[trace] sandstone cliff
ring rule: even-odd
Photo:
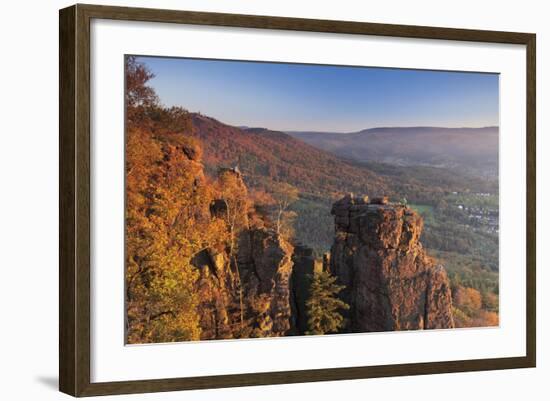
[[[345,332],[363,332],[405,330],[450,328],[454,327],[451,309],[451,293],[449,281],[443,267],[434,264],[433,260],[425,252],[419,239],[423,226],[423,220],[417,213],[404,205],[390,204],[383,198],[369,202],[367,198],[355,198],[351,193],[333,205],[332,213],[335,217],[335,239],[331,251],[330,270],[346,288],[341,293],[342,299],[351,306],[345,314],[346,320]]]
[[[200,301],[199,308],[201,339],[216,339],[300,335],[306,333],[308,320],[306,302],[310,296],[309,287],[314,273],[328,269],[345,287],[340,296],[351,308],[343,313],[346,321],[343,332],[361,332],[447,328],[454,327],[451,310],[451,296],[450,285],[444,268],[435,264],[423,249],[419,240],[423,225],[422,218],[408,207],[398,204],[390,204],[386,198],[368,199],[348,195],[333,205],[332,212],[335,217],[335,238],[330,255],[325,255],[323,261],[316,260],[310,248],[300,245],[294,246],[272,230],[242,224],[233,247],[206,248],[194,255],[191,262],[201,272],[196,286]],[[231,202],[218,198],[210,206],[210,219],[223,219],[231,208]],[[246,188],[237,173],[237,188]]]
[[[290,328],[291,309],[290,302],[290,286],[289,282],[293,265],[292,259],[293,247],[283,238],[270,230],[260,228],[248,230],[243,232],[240,239],[238,260],[239,270],[243,284],[244,297],[247,309],[245,318],[249,323],[251,330],[250,337],[269,337],[285,335]]]
[[[264,229],[250,229],[242,232],[239,239],[239,248],[236,260],[231,260],[226,252],[217,252],[213,249],[205,249],[194,256],[191,263],[200,270],[200,277],[197,284],[200,302],[198,310],[200,315],[201,339],[216,339],[250,337],[273,337],[285,335],[291,327],[290,280],[293,263],[291,258],[293,249],[289,243],[272,232]]]
[[[238,277],[230,266],[228,257],[225,252],[217,252],[213,249],[208,248],[202,251],[194,256],[191,262],[199,271],[199,278],[196,286],[200,301],[198,309],[200,321],[201,335],[201,339],[225,339],[234,337],[235,326],[232,321],[239,314],[238,305],[235,298],[239,286]]]
[[[272,230],[250,225],[246,211],[246,187],[239,172],[233,169],[225,169],[220,172],[223,189],[234,188],[227,192],[228,199],[215,199],[210,206],[210,218],[223,220],[231,228],[227,244],[222,244],[217,248],[206,248],[194,255],[191,262],[201,273],[196,285],[200,302],[198,308],[201,332],[201,339],[214,339],[281,336],[287,334],[291,327],[290,279],[293,263],[292,259],[293,247],[289,242]]]

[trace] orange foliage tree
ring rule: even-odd
[[[494,312],[498,309],[498,299],[494,294],[488,293],[483,295],[477,290],[473,288],[458,285],[453,291],[453,316],[457,327],[480,327],[495,326],[499,324],[498,313]]]
[[[228,236],[225,225],[208,217],[208,206],[213,196],[213,189],[205,183],[200,162],[201,147],[187,132],[186,114],[180,110],[163,109],[158,106],[154,91],[144,85],[153,75],[133,58],[128,58],[126,66],[127,97],[126,174],[126,309],[127,341],[131,343],[162,342],[190,340],[198,340],[200,336],[199,317],[197,311],[198,300],[195,289],[198,273],[190,263],[192,256],[200,250],[224,240]],[[176,121],[178,126],[170,127],[165,120]]]

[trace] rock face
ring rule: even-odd
[[[291,327],[290,279],[293,264],[292,259],[293,247],[274,232],[263,229],[243,230],[240,235],[237,255],[232,261],[226,251],[218,251],[209,248],[197,253],[190,262],[199,269],[200,275],[197,285],[200,302],[198,309],[200,319],[201,339],[217,339],[251,337],[273,337],[286,335]]]
[[[199,269],[199,278],[196,286],[199,296],[200,302],[198,310],[199,312],[201,332],[201,339],[222,339],[233,338],[234,327],[231,323],[232,318],[238,315],[238,306],[235,297],[238,287],[238,278],[230,267],[229,261],[225,252],[217,252],[212,249],[204,249],[192,258],[191,263]]]
[[[339,295],[351,307],[345,314],[346,321],[345,332],[362,332],[450,328],[454,327],[451,309],[451,294],[449,281],[443,267],[435,265],[432,259],[428,257],[419,240],[423,225],[423,220],[418,214],[406,206],[379,201],[370,204],[367,198],[356,198],[349,194],[334,204],[331,212],[335,217],[335,240],[331,250],[330,270],[346,288]]]
[[[227,237],[216,245],[202,250],[194,255],[189,262],[199,270],[199,278],[196,283],[199,302],[197,309],[200,323],[201,339],[215,339],[282,336],[287,334],[291,328],[291,322],[290,279],[293,265],[292,256],[294,249],[284,238],[273,231],[250,223],[248,209],[248,193],[247,188],[237,167],[219,170],[218,181],[222,189],[220,192],[221,198],[213,199],[204,213],[207,218],[217,221],[227,227]]]
[[[273,232],[265,229],[253,229],[243,232],[239,240],[239,249],[238,260],[239,270],[243,283],[244,296],[247,306],[246,317],[252,330],[250,337],[284,336],[289,330],[291,314],[290,295],[290,287],[289,283],[293,265],[292,259],[293,247],[280,236]]]

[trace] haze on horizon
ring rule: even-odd
[[[273,130],[290,131],[351,132],[376,127],[447,127],[454,128],[499,126],[499,74],[380,68],[214,60],[139,56],[138,60],[148,66],[155,75],[149,83],[156,91],[162,103],[167,106],[180,106],[192,112],[199,112],[234,126],[265,127]]]

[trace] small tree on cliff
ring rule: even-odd
[[[231,257],[235,255],[237,245],[236,240],[238,235],[244,228],[248,228],[248,212],[251,206],[249,201],[247,188],[239,174],[229,169],[219,171],[217,183],[218,190],[222,198],[225,202],[227,206],[225,220],[228,226],[230,236],[229,245]]]
[[[239,311],[240,330],[241,336],[245,329],[244,312],[244,291],[237,259],[238,247],[238,235],[245,229],[249,228],[248,213],[251,207],[247,188],[242,179],[240,172],[234,169],[224,169],[219,172],[217,183],[218,190],[226,205],[225,219],[229,233],[229,258],[234,266],[238,281]]]
[[[291,204],[297,200],[299,194],[298,189],[291,185],[286,183],[279,182],[272,185],[271,190],[275,205],[274,217],[276,233],[282,234],[288,237],[291,236],[292,229],[291,231],[292,222],[296,214],[293,212],[288,210]]]
[[[348,305],[337,297],[338,293],[345,287],[336,283],[336,277],[331,276],[329,272],[323,271],[314,275],[312,281],[310,289],[311,294],[306,304],[308,315],[308,330],[305,334],[312,335],[316,335],[336,332],[343,326],[343,318],[339,311],[344,309],[349,309]]]
[[[254,202],[254,209],[260,219],[267,225],[278,233],[287,239],[294,237],[293,222],[297,215],[294,211],[289,210],[290,206],[299,199],[299,193],[298,189],[291,185],[283,182],[270,182],[268,191],[258,190],[253,191],[251,195]]]

